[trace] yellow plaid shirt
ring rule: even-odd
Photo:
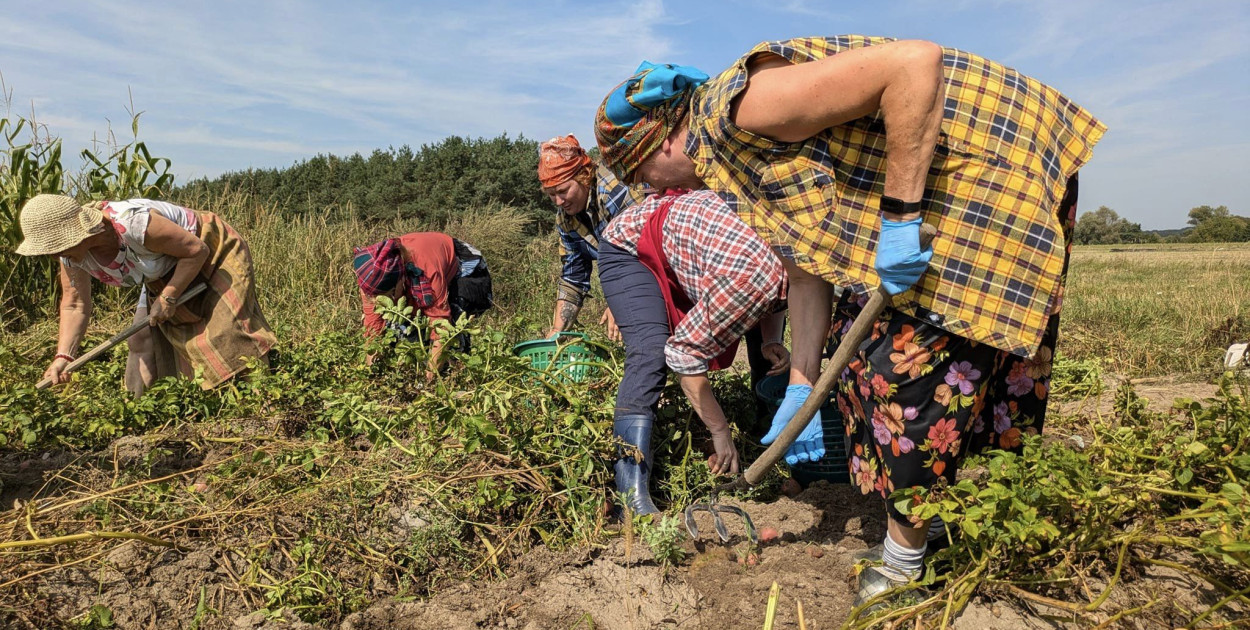
[[[922,203],[924,220],[938,229],[931,266],[915,288],[896,297],[893,306],[911,315],[921,317],[953,333],[1019,355],[1032,356],[1038,349],[1051,307],[1059,293],[1066,244],[1056,212],[1070,177],[1089,159],[1106,126],[1055,89],[994,62],[962,51],[944,48],[945,107],[943,124]],[[880,284],[873,265],[880,222],[879,206],[886,172],[884,122],[879,116],[869,116],[829,129],[801,143],[781,143],[738,129],[729,118],[732,99],[746,86],[746,63],[756,53],[771,52],[798,63],[821,59],[845,50],[892,41],[886,38],[849,35],[762,43],[698,89],[693,97],[686,150],[704,183],[718,192],[766,241],[791,255],[798,267],[862,294]]]

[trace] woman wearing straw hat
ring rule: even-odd
[[[253,284],[253,270],[249,249],[239,234],[217,215],[152,200],[95,201],[82,206],[66,195],[40,194],[26,202],[19,215],[24,237],[16,252],[28,256],[57,256],[62,293],[57,353],[44,375],[55,384],[67,382],[66,366],[73,361],[92,314],[92,278],[110,286],[143,286],[135,319],[147,318],[160,335],[146,329],[131,337],[125,386],[138,396],[158,377],[200,372],[204,389],[215,387],[246,368],[248,357],[265,357],[277,340],[261,312]],[[208,287],[203,293],[175,307],[183,292],[200,281]]]

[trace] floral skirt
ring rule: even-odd
[[[942,478],[952,482],[966,454],[995,448],[1018,449],[1023,435],[1040,434],[1044,423],[1062,300],[1062,282],[1038,353],[1029,359],[954,335],[926,321],[887,308],[837,385],[836,401],[845,421],[851,480],[865,494],[876,492],[885,497],[898,488],[928,488]],[[1076,208],[1077,181],[1073,176],[1059,212],[1069,250],[1065,254],[1063,276],[1066,280]],[[831,340],[836,344],[866,301],[846,295],[836,309]],[[887,500],[889,516],[904,524],[921,526],[901,513]]]

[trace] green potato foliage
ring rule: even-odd
[[[1227,611],[1229,603],[1248,604],[1244,586],[1250,578],[1250,499],[1245,488],[1250,477],[1250,401],[1248,384],[1229,373],[1220,378],[1218,394],[1207,401],[1177,399],[1171,414],[1150,413],[1129,386],[1118,391],[1114,422],[1088,425],[1092,438],[1057,439],[1040,436],[1025,437],[1022,453],[996,451],[967,461],[969,473],[953,484],[928,489],[899,489],[890,496],[897,508],[919,521],[939,515],[947,524],[953,544],[931,559],[924,581],[934,587],[935,595],[922,604],[851,622],[853,626],[928,614],[948,620],[978,591],[1004,585],[1064,602],[1073,598],[1075,586],[1093,576],[1105,586],[1092,600],[1071,604],[1070,613],[1091,620],[1095,613],[1118,613],[1108,602],[1125,575],[1157,565],[1177,568],[1205,582],[1225,597],[1203,610],[1178,612],[1196,625]]]

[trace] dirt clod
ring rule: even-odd
[[[782,484],[780,490],[783,495],[792,498],[797,496],[802,490],[800,484],[795,479],[791,478],[785,480]]]

